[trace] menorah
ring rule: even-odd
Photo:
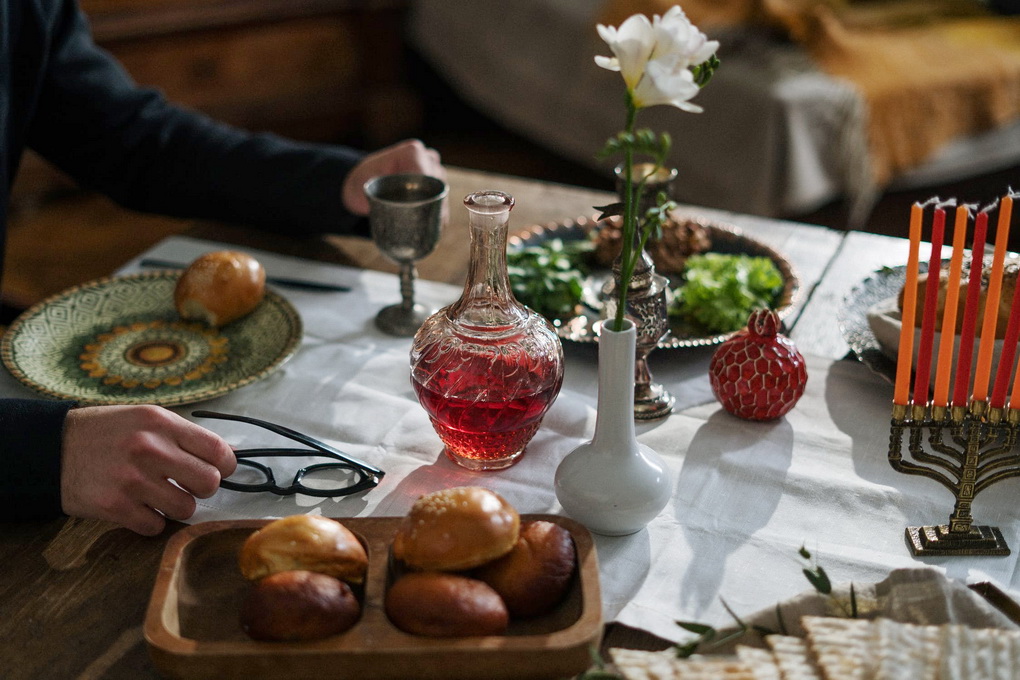
[[[999,357],[994,360],[999,310],[1013,201],[1017,194],[1011,192],[973,215],[976,205],[957,205],[943,309],[939,310],[939,289],[944,272],[942,255],[947,208],[956,202],[933,200],[911,207],[910,248],[906,270],[889,447],[889,463],[899,472],[927,477],[940,483],[956,497],[948,524],[906,527],[906,538],[913,554],[922,556],[1007,555],[1011,552],[998,527],[974,525],[971,510],[976,495],[996,482],[1020,475],[1020,451],[1015,450],[1020,426],[1020,371],[1014,366],[1020,332],[1020,295],[1013,295]],[[920,331],[915,362],[914,345],[918,305],[919,257],[921,234],[927,208],[933,205],[931,255],[921,303]],[[984,257],[989,215],[997,210],[998,218],[991,267],[986,271]],[[974,224],[966,297],[961,300],[964,254],[971,216]],[[938,353],[933,357],[936,328],[939,332]]]

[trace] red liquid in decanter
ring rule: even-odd
[[[411,382],[418,398],[444,445],[446,455],[461,466],[476,470],[498,470],[517,463],[559,391],[563,380],[563,351],[556,332],[545,318],[518,303],[511,293],[506,270],[506,248],[509,212],[514,200],[507,194],[491,191],[472,194],[465,199],[471,218],[471,260],[462,298],[429,317],[416,333],[411,352]]]
[[[414,388],[420,402],[430,417],[437,433],[453,454],[470,459],[483,460],[499,460],[522,451],[538,429],[544,415],[558,393],[562,382],[562,372],[555,374],[555,366],[544,360],[536,361],[522,353],[514,357],[466,355],[453,359],[446,357],[443,368],[433,371],[427,360],[419,364],[419,372],[434,375],[426,386],[413,379]],[[522,381],[520,376],[530,376]]]

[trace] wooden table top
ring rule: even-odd
[[[0,523],[0,676],[12,680],[24,678],[142,679],[159,677],[148,656],[141,628],[161,556],[169,538],[184,526],[173,521],[163,534],[150,538],[98,521],[67,518],[44,522]],[[516,206],[511,214],[511,229],[592,214],[593,206],[603,204],[613,196],[602,192],[450,168],[451,219],[436,253],[419,263],[420,277],[460,284],[464,277],[468,247],[466,210],[459,204],[463,196],[479,189],[499,189],[515,195]],[[747,217],[748,221],[766,222],[788,249],[820,248],[819,271],[832,273],[807,295],[805,306],[831,307],[840,291],[876,266],[901,257],[896,239],[850,235],[861,242],[856,246],[842,234],[828,230],[795,230],[788,223]],[[331,237],[323,241],[297,243],[278,237],[207,224],[196,225],[192,235],[336,262],[389,271],[397,271],[368,241]],[[805,330],[834,356],[845,354],[846,349],[824,313]],[[607,644],[652,648],[663,645],[645,635],[611,625],[606,636]],[[860,257],[835,257],[851,245]],[[875,239],[884,239],[877,249]]]

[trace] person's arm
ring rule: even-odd
[[[345,208],[341,193],[341,182],[363,155],[344,147],[297,143],[269,134],[250,134],[170,104],[155,90],[139,88],[112,57],[93,43],[86,20],[73,1],[67,0],[53,17],[50,32],[52,40],[27,138],[29,146],[74,177],[83,186],[105,193],[128,208],[176,216],[216,219],[295,233],[329,232],[366,234],[364,222]]]
[[[208,498],[216,492],[222,479],[233,473],[237,462],[232,450],[220,437],[168,410],[154,406],[108,406],[75,408],[75,402],[23,399],[0,399],[0,520],[44,520],[66,515],[107,520],[149,536],[161,532],[167,518],[181,520],[191,517],[196,508],[195,498]]]
[[[62,515],[60,481],[60,454],[65,416],[75,402],[21,399],[0,399],[0,518],[18,520],[51,519]]]

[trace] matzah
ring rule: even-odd
[[[817,668],[812,659],[807,640],[791,636],[777,635],[768,635],[765,639],[773,653],[780,671],[781,680],[822,680]]]
[[[872,678],[874,653],[878,636],[878,630],[867,620],[806,616],[800,621],[807,632],[810,647],[825,680],[867,680]]]
[[[737,645],[736,650],[737,656],[751,671],[755,680],[781,680],[779,669],[774,654],[768,650],[760,648]]]

